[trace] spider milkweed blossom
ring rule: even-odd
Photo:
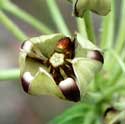
[[[49,35],[44,35],[39,37],[35,37],[30,39],[26,41],[21,45],[19,59],[21,80],[24,91],[32,95],[49,95],[56,96],[62,99],[68,100],[76,102],[81,100],[86,92],[88,84],[89,84],[95,75],[102,67],[104,61],[103,56],[101,50],[94,45],[89,41],[84,39],[81,35],[77,33],[73,38],[64,35],[60,33]]]
[[[74,13],[76,16],[81,17],[84,15],[85,11],[90,10],[100,15],[104,16],[108,14],[110,12],[111,8],[111,0],[68,0],[68,1],[73,3],[73,7]]]

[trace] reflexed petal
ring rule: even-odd
[[[39,68],[39,70],[36,74],[30,85],[29,89],[29,93],[33,95],[47,95],[58,96],[60,98],[65,99],[64,95],[62,93],[51,76],[48,72],[41,68]]]
[[[89,59],[87,58],[75,58],[72,62],[74,71],[78,81],[77,80],[78,84],[78,85],[80,89],[80,94],[83,96],[85,93],[88,85],[92,80],[97,72],[100,71],[101,67],[102,67],[102,63],[98,61]]]

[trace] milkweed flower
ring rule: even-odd
[[[74,14],[79,17],[82,17],[84,15],[85,11],[90,10],[100,15],[105,16],[106,15],[110,12],[111,8],[111,0],[68,0],[68,1],[73,3]]]
[[[76,34],[75,37],[72,38],[59,33],[60,34],[44,35],[39,37],[35,37],[30,39],[26,41],[21,45],[19,58],[20,72],[21,80],[24,91],[32,95],[50,95],[59,97],[59,98],[76,102],[81,100],[84,96],[85,92],[86,94],[88,84],[89,84],[95,75],[102,67],[104,61],[103,56],[101,50],[94,45],[89,41],[82,38],[80,34]]]

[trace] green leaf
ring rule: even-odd
[[[77,104],[76,106],[74,106],[68,110],[66,111],[61,115],[56,118],[52,121],[51,120],[50,124],[82,124],[84,117],[86,113],[86,111],[87,113],[90,108],[91,110],[91,106],[88,105],[83,103],[81,103]]]

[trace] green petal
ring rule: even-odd
[[[40,67],[43,68],[47,71],[48,71],[47,67],[40,63],[41,62],[34,60],[36,59],[29,58],[27,57],[25,62],[24,71],[25,72],[29,71],[27,72],[29,72],[34,76],[38,71]]]
[[[23,73],[25,68],[25,63],[26,53],[22,52],[20,52],[19,55],[19,59],[20,71],[20,72],[21,77]]]
[[[78,81],[78,85],[80,89],[81,98],[83,95],[84,95],[87,89],[88,84],[91,82],[97,72],[100,71],[101,67],[102,69],[102,63],[99,62],[95,60],[93,60],[86,58],[75,58],[72,62],[74,71]]]
[[[51,56],[58,41],[66,36],[62,35],[64,34],[59,33],[57,34],[47,35],[43,35],[39,37],[35,37],[29,40],[34,44],[34,45],[36,48],[40,50],[43,55],[48,58],[49,57]]]
[[[88,51],[96,50],[101,51],[100,49],[91,42],[82,36],[80,35],[82,34],[77,33],[75,38],[77,43],[77,45],[75,51],[75,57],[86,57]]]
[[[90,50],[99,50],[100,52],[100,49],[91,42],[85,38],[79,33],[77,33],[76,36],[76,38],[78,42],[81,46],[83,48]]]
[[[65,99],[64,95],[62,93],[51,76],[51,75],[44,70],[45,69],[39,68],[39,70],[36,74],[30,85],[29,89],[29,93],[33,95],[48,95],[57,96],[62,99]]]

